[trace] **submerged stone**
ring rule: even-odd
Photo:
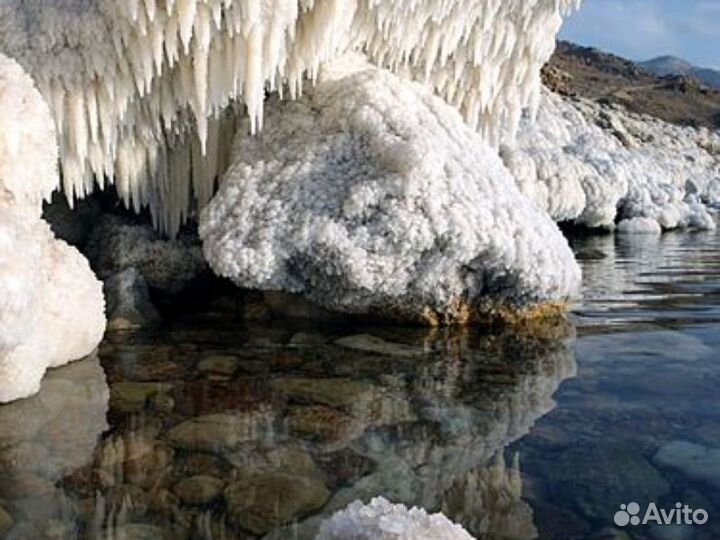
[[[161,393],[166,392],[172,388],[170,384],[147,382],[122,382],[112,385],[110,392],[110,407],[118,412],[127,413],[139,412],[147,406],[149,398]]]
[[[654,456],[653,460],[657,465],[676,469],[691,479],[710,484],[720,489],[720,448],[707,447],[686,441],[672,441],[661,447]]]
[[[262,413],[248,412],[250,413],[226,414],[216,414],[197,417],[182,423],[170,430],[167,435],[170,444],[177,448],[188,450],[203,451],[220,453],[234,450],[241,442],[254,440],[270,429],[269,419]]]
[[[12,517],[4,508],[0,507],[0,535],[4,535],[12,526],[14,522]]]
[[[205,475],[198,475],[180,480],[173,488],[174,493],[185,503],[191,505],[204,505],[209,503],[216,499],[222,492],[225,485],[224,481],[216,477]]]
[[[241,480],[230,485],[224,493],[231,519],[235,524],[256,534],[264,534],[279,526],[286,524],[321,508],[330,497],[330,493],[324,484],[315,477],[299,476],[278,473],[271,473]]]
[[[414,346],[389,342],[377,337],[371,335],[363,334],[359,335],[349,336],[336,340],[335,343],[344,347],[352,349],[380,354],[410,358],[423,356],[425,353],[424,349]]]
[[[230,376],[238,369],[239,361],[236,357],[227,355],[211,355],[202,359],[198,365],[199,372],[221,375]]]
[[[361,401],[367,402],[372,395],[373,387],[371,383],[343,378],[308,379],[302,378],[279,378],[271,382],[272,389],[287,396],[291,399],[303,403],[318,404],[340,408],[349,407]]]
[[[102,532],[102,537],[109,538],[116,540],[169,540],[164,533],[163,529],[157,526],[147,524],[131,523],[107,530]]]

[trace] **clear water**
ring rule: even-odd
[[[653,238],[590,238],[575,242],[585,273],[585,294],[568,323],[530,328],[522,335],[375,327],[352,328],[322,324],[244,324],[223,312],[207,313],[151,333],[108,336],[97,356],[50,373],[39,396],[0,408],[0,532],[1,538],[137,540],[154,539],[312,539],[321,519],[354,500],[378,496],[447,513],[479,539],[720,539],[720,296],[720,235],[679,234]],[[705,526],[615,526],[612,519],[623,503],[671,509],[678,502],[709,513]]]

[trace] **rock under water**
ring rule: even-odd
[[[239,135],[233,146],[232,164],[217,194],[202,215],[200,231],[206,258],[214,270],[243,287],[301,293],[311,301],[333,311],[376,315],[388,318],[437,324],[468,323],[499,312],[520,312],[563,303],[577,292],[581,274],[567,243],[550,217],[522,194],[493,149],[463,121],[459,113],[423,87],[352,57],[328,67],[322,81],[297,102],[270,101],[263,132],[254,137]]]

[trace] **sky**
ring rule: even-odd
[[[566,20],[560,37],[583,45],[596,47],[636,61],[646,60],[659,56],[669,54],[683,58],[698,66],[720,69],[720,0],[584,0],[581,9]]]

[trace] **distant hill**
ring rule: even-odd
[[[663,56],[637,64],[650,72],[661,77],[682,75],[688,77],[694,77],[704,84],[714,88],[720,89],[720,71],[707,68],[701,68],[695,66],[683,59],[672,56]]]
[[[543,78],[546,85],[558,93],[583,97],[601,102],[621,104],[632,112],[651,115],[675,124],[720,128],[720,91],[698,81],[699,77],[675,74],[660,76],[634,62],[597,49],[560,41],[552,58],[543,70]],[[683,64],[676,62],[675,69]]]

